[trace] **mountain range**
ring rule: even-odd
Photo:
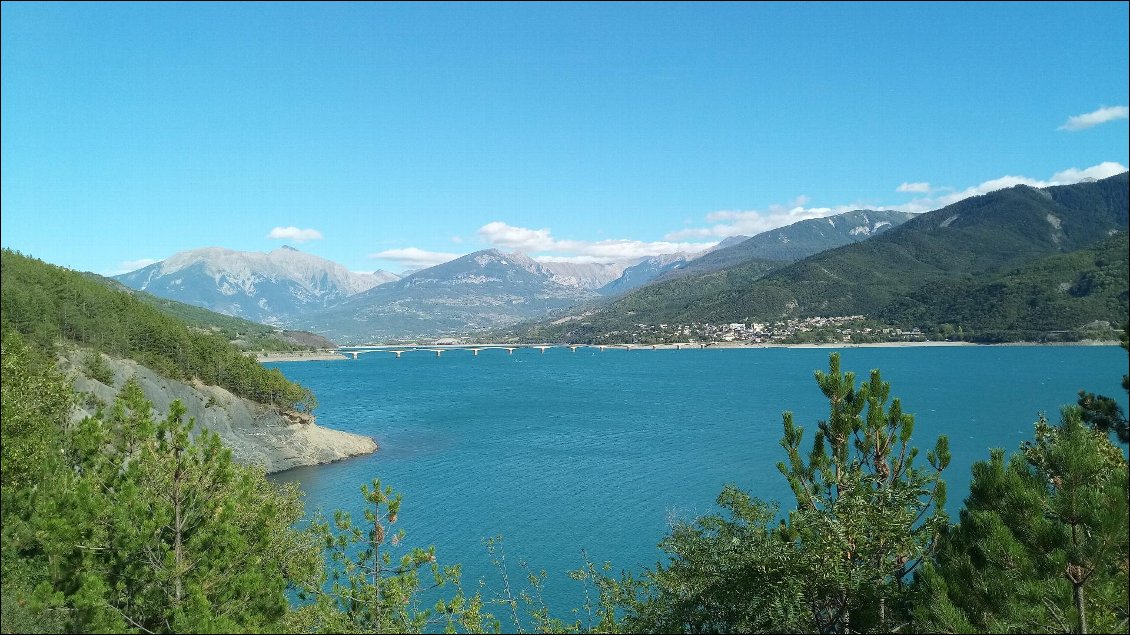
[[[860,239],[905,221],[909,213],[858,211],[830,218],[804,221],[750,238],[742,236],[728,238],[706,252],[666,254],[607,263],[580,263],[534,260],[521,253],[509,254],[493,249],[475,252],[448,262],[402,276],[381,271],[369,274],[352,272],[337,263],[286,246],[267,253],[237,251],[215,247],[180,252],[163,261],[116,277],[121,284],[162,297],[267,324],[307,329],[344,343],[453,335],[552,317],[573,307],[599,304],[603,298],[615,298],[668,277],[682,277],[757,258],[774,261],[772,266]]]
[[[215,247],[180,252],[165,260],[115,278],[126,286],[221,313],[270,324],[282,324],[296,316],[312,309],[324,307],[384,283],[400,279],[396,274],[378,270],[372,273],[352,272],[340,264],[285,246],[267,253],[245,252]]]
[[[1072,329],[1097,318],[1094,307],[1105,306],[1102,319],[1121,324],[1127,316],[1127,269],[1092,264],[1105,283],[1091,286],[1079,280],[1087,259],[1053,258],[1092,247],[1108,254],[1109,243],[1128,228],[1128,174],[1124,173],[1098,181],[1042,188],[1020,185],[964,200],[918,216],[863,241],[826,250],[785,266],[765,259],[752,259],[709,272],[649,285],[575,319],[530,327],[523,335],[534,339],[584,341],[637,324],[761,322],[797,317],[863,315],[896,325],[928,326],[967,318],[966,329],[1000,329],[1019,334],[1029,329],[1026,322],[1054,297],[1057,319],[1037,321],[1042,328]],[[1016,294],[992,316],[972,307],[950,315],[945,303],[979,296],[986,307],[993,289],[1012,289],[1019,278],[1034,283],[1037,277],[1058,290],[1055,294]],[[1091,309],[1074,311],[1062,307],[1078,307],[1094,292],[1108,297],[1086,300]],[[1038,276],[1024,269],[1026,264],[1044,272]],[[1088,293],[1070,293],[1087,287]]]
[[[668,280],[690,275],[707,273],[755,259],[769,261],[793,261],[802,259],[832,248],[862,241],[900,225],[915,216],[911,213],[888,210],[855,210],[834,216],[800,221],[787,226],[767,231],[752,237],[734,237],[720,243],[716,248],[683,266],[666,273],[658,280]]]
[[[469,254],[355,295],[327,309],[308,313],[296,320],[295,324],[339,341],[355,340],[362,333],[365,341],[379,341],[402,338],[452,335],[544,317],[598,295],[596,291],[577,284],[565,284],[562,274],[520,253],[508,254],[492,249]]]
[[[1121,244],[1115,234],[1127,231],[1128,177],[1125,173],[1102,180],[1040,189],[1021,185],[970,198],[925,214],[867,210],[802,221],[747,238],[734,237],[706,252],[669,254],[612,263],[543,262],[522,254],[486,249],[401,277],[383,272],[356,274],[333,262],[286,247],[264,254],[210,248],[185,252],[118,278],[122,283],[164,297],[263,322],[311,331],[345,344],[449,336],[513,326],[521,336],[534,339],[581,341],[637,324],[771,321],[796,317],[862,315],[901,327],[957,323],[969,331],[1009,331],[1075,328],[1086,320],[1125,320],[1125,271],[1107,265]],[[1100,254],[1056,258],[1090,248]],[[996,288],[1007,303],[990,300]],[[1036,308],[1021,309],[1022,295]],[[996,306],[992,315],[979,307]],[[965,301],[981,297],[977,307]]]

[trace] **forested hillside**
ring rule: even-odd
[[[16,330],[32,343],[47,351],[61,340],[71,340],[115,356],[131,358],[170,378],[201,381],[226,388],[238,396],[288,409],[311,412],[317,401],[309,390],[288,380],[276,369],[266,369],[233,345],[224,334],[194,328],[125,292],[112,289],[89,277],[5,249],[0,260],[3,282],[0,298],[0,317],[4,331]]]
[[[1066,254],[1049,256],[1000,274],[980,278],[970,275],[926,285],[905,297],[896,299],[876,314],[884,323],[916,325],[928,330],[962,328],[964,335],[982,341],[1025,339],[1034,340],[1047,333],[1063,329],[1084,327],[1093,322],[1106,322],[1115,328],[1130,312],[1130,281],[1128,277],[1130,242],[1127,232],[1121,232],[1091,247]]]
[[[335,343],[323,337],[303,331],[289,331],[237,317],[214,312],[204,308],[161,297],[142,291],[135,290],[113,279],[91,274],[85,274],[111,288],[125,292],[175,318],[195,328],[207,330],[222,336],[241,349],[248,351],[300,351],[336,347]]]

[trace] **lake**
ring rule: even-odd
[[[448,351],[438,358],[429,352],[363,354],[356,360],[270,364],[317,393],[319,424],[375,437],[381,448],[376,454],[322,466],[292,469],[271,478],[301,483],[308,511],[344,509],[361,518],[359,487],[376,477],[405,496],[397,527],[406,531],[406,546],[435,545],[440,564],[463,563],[465,587],[473,590],[481,578],[488,598],[502,589],[481,539],[502,535],[512,585],[526,580],[518,561],[547,572],[546,601],[562,618],[582,602],[581,587],[564,575],[588,559],[637,573],[663,558],[657,547],[673,519],[690,519],[715,510],[714,500],[725,483],[733,483],[759,497],[787,504],[794,499],[775,463],[783,460],[781,412],[790,409],[805,432],[805,450],[818,420],[827,416],[827,403],[813,379],[813,370],[826,370],[831,349],[794,348],[675,350],[557,349],[545,351]],[[924,455],[939,434],[948,435],[954,459],[944,475],[949,491],[949,510],[954,519],[968,488],[971,463],[986,459],[991,446],[1015,451],[1042,410],[1054,422],[1062,405],[1074,403],[1080,388],[1115,397],[1127,408],[1120,381],[1127,368],[1127,353],[1117,346],[962,346],[958,347],[861,347],[841,350],[842,369],[855,371],[859,383],[876,367],[916,422],[914,439]]]

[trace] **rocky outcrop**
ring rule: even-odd
[[[75,390],[93,396],[79,404],[74,417],[79,418],[92,414],[96,406],[95,399],[109,405],[129,377],[136,377],[147,399],[151,401],[158,416],[163,418],[174,400],[179,400],[187,409],[187,416],[196,419],[196,429],[213,430],[232,451],[233,459],[239,463],[263,466],[267,472],[276,472],[299,466],[321,464],[376,451],[377,445],[371,438],[318,426],[313,416],[256,403],[236,396],[223,388],[196,383],[192,385],[163,377],[148,368],[128,359],[116,359],[103,355],[104,360],[113,372],[112,386],[93,379],[84,372],[85,351],[70,350],[59,361],[61,369],[73,376]]]

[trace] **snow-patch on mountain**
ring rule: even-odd
[[[266,323],[284,323],[289,319],[310,309],[324,307],[382,284],[398,280],[400,276],[380,270],[372,273],[354,273],[338,263],[285,246],[267,253],[238,251],[219,247],[212,247],[179,252],[165,260],[117,277],[126,286],[219,312]]]

